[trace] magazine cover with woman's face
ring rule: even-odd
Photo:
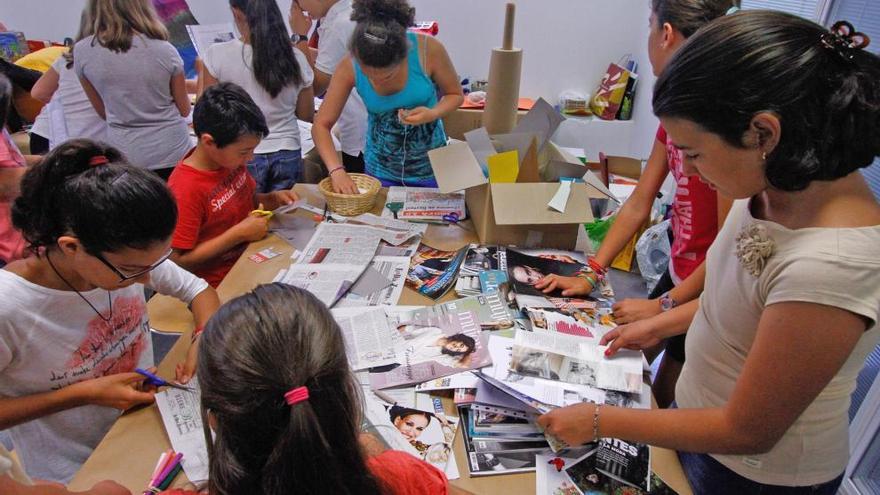
[[[368,399],[366,411],[368,421],[391,449],[404,451],[429,463],[441,470],[445,471],[449,459],[452,454],[452,444],[459,419],[453,417]]]

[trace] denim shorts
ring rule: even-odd
[[[248,165],[248,170],[257,183],[257,193],[266,193],[278,190],[290,189],[301,180],[303,169],[301,150],[280,150],[273,153],[255,154],[253,159]]]

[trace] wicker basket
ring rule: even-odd
[[[319,183],[318,188],[325,198],[330,210],[336,213],[347,216],[353,216],[362,214],[370,211],[373,207],[378,193],[381,187],[380,181],[373,177],[362,174],[348,174],[359,190],[366,192],[358,194],[342,194],[334,192],[332,188],[332,183],[329,177],[324,179]]]

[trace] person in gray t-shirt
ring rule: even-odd
[[[97,112],[108,122],[108,143],[122,150],[132,164],[155,171],[165,177],[191,147],[188,128],[185,118],[190,113],[190,102],[186,92],[182,58],[168,40],[167,31],[158,18],[149,0],[134,0],[125,4],[130,13],[111,12],[111,8],[97,9],[96,26],[107,26],[92,36],[84,38],[75,45],[74,69]],[[132,25],[122,19],[132,19]]]

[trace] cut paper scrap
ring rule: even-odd
[[[565,180],[560,182],[559,187],[551,200],[548,204],[549,207],[561,213],[564,213],[568,202],[571,191],[571,181]]]
[[[519,172],[519,156],[518,151],[514,150],[508,152],[498,153],[488,157],[489,179],[490,183],[512,183],[516,182]]]

